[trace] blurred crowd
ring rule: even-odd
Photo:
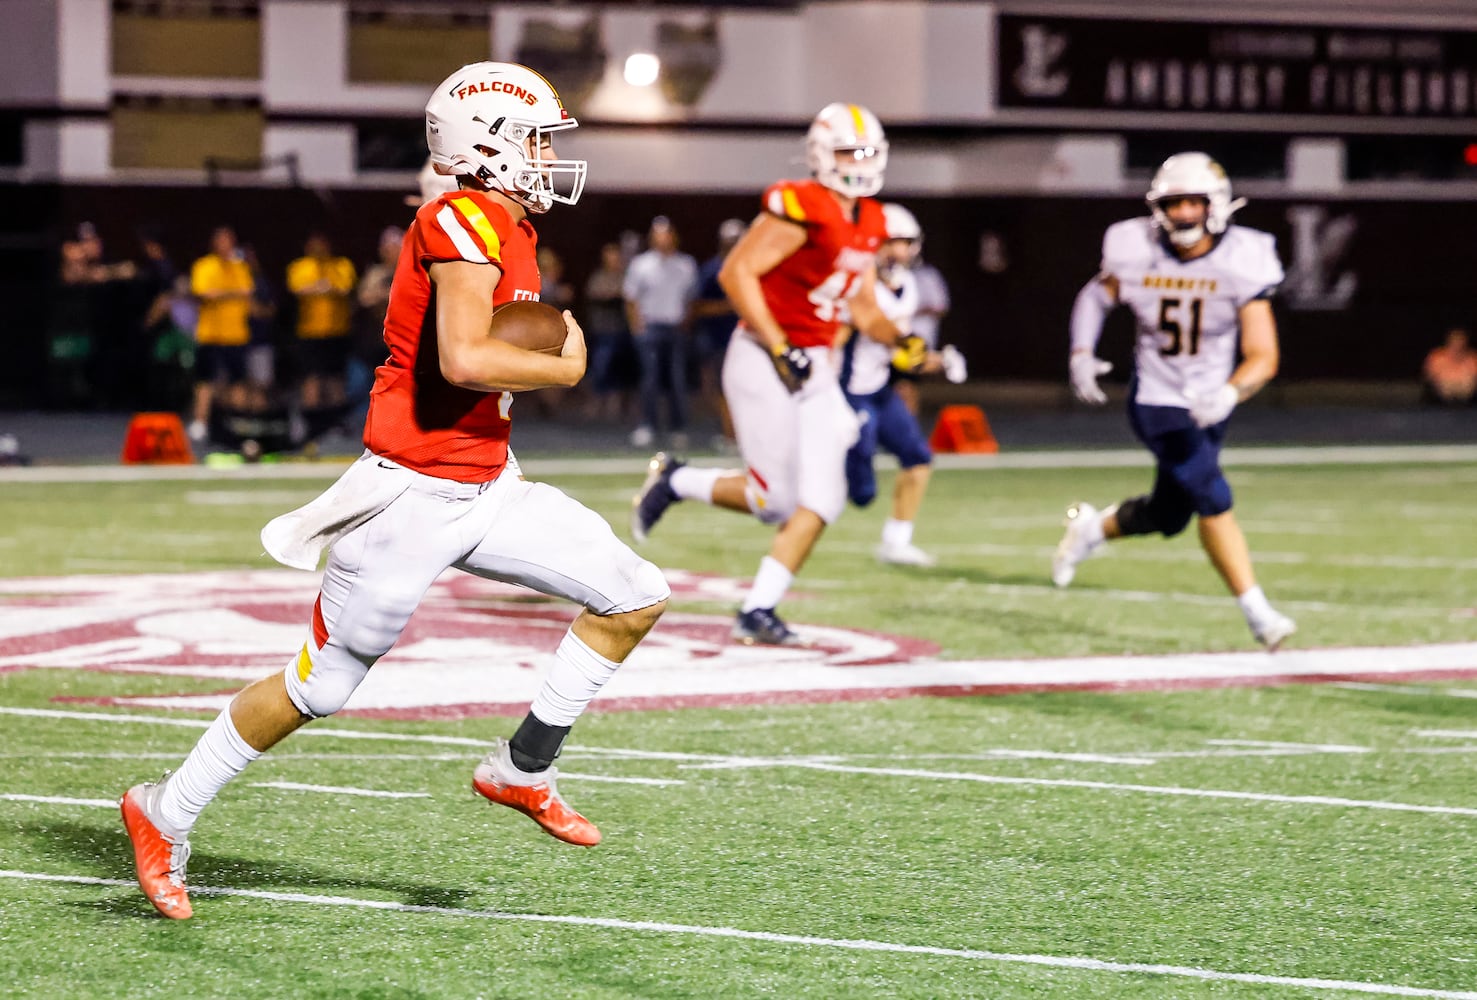
[[[157,226],[138,227],[135,246],[112,255],[93,225],[84,221],[62,245],[49,330],[49,398],[63,405],[115,410],[174,410],[182,413],[191,439],[234,445],[253,432],[232,432],[231,420],[277,421],[294,444],[327,433],[358,437],[375,368],[386,356],[381,331],[404,230],[385,228],[372,253],[346,257],[324,231],[305,232],[300,255],[281,270],[265,269],[248,236],[227,225],[215,228],[205,248],[167,246]],[[695,425],[714,435],[704,445],[727,447],[719,370],[737,318],[716,278],[726,255],[747,229],[743,219],[726,219],[716,233],[717,252],[702,262],[684,251],[676,223],[658,216],[645,234],[627,230],[595,250],[582,288],[570,284],[562,254],[548,245],[538,250],[543,302],[573,310],[586,332],[590,355],[588,375],[576,390],[531,393],[524,406],[545,417],[576,417],[624,429],[634,446],[688,447]]]

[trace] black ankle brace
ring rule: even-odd
[[[530,711],[510,741],[510,756],[514,765],[525,772],[537,772],[547,769],[559,755],[563,742],[571,730],[572,726],[550,726],[540,721]]]

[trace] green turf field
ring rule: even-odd
[[[562,758],[564,795],[602,827],[607,840],[592,851],[559,845],[521,816],[485,805],[467,787],[480,745],[516,725],[512,716],[430,723],[342,717],[313,724],[252,767],[203,815],[190,865],[196,918],[182,923],[160,920],[132,884],[131,858],[110,799],[180,760],[196,737],[211,713],[108,707],[84,699],[222,690],[212,678],[25,668],[0,635],[0,967],[0,994],[46,997],[895,997],[1288,998],[1381,995],[1477,998],[1477,783],[1477,681],[1421,681],[1114,693],[1077,692],[587,714]],[[934,570],[881,570],[870,561],[883,511],[850,512],[824,541],[785,609],[795,622],[863,628],[933,640],[948,659],[1252,651],[1244,623],[1190,537],[1123,542],[1060,593],[1045,578],[1063,507],[1076,499],[1110,503],[1147,485],[1143,469],[939,471],[916,540],[941,558]],[[1469,464],[1233,468],[1239,510],[1269,596],[1300,622],[1290,648],[1477,642],[1477,556],[1470,514],[1477,473]],[[265,519],[315,495],[322,481],[228,480],[0,485],[0,576],[37,577],[267,568],[255,534]],[[746,578],[769,533],[732,515],[685,505],[659,525],[646,552],[662,566]],[[623,526],[635,466],[627,475],[548,477]],[[15,595],[0,599],[0,622],[45,611]],[[403,793],[393,799],[306,789],[302,785]],[[676,610],[728,614],[726,603],[689,601]]]

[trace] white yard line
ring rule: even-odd
[[[675,760],[703,768],[790,767],[859,774],[1043,787],[1066,787],[1174,796],[1193,797],[1449,815],[1477,816],[1477,808],[1418,804],[1321,796],[1302,796],[1209,789],[1115,783],[1072,779],[1033,778],[900,768],[873,767],[838,763],[831,757],[748,757],[740,755],[675,754],[624,749],[570,748],[599,756]],[[202,729],[209,723],[153,717],[0,707],[0,714],[12,714],[175,725],[186,724]],[[303,733],[351,738],[485,745],[481,741],[416,734],[373,733],[337,729],[307,730]],[[1441,735],[1477,740],[1477,732],[1431,731],[1420,731],[1417,735]],[[583,775],[584,780],[629,781],[635,783],[652,783],[659,779],[617,779]]]
[[[509,922],[521,922],[641,933],[742,940],[775,945],[922,956],[969,961],[1128,974],[1147,974],[1207,981],[1219,981],[1443,1000],[1477,1000],[1477,992],[1444,990],[1379,983],[1234,972],[1154,963],[1109,961],[1083,957],[1011,953],[977,949],[956,949],[863,939],[839,939],[712,926],[569,915],[527,914],[410,904],[350,897],[191,885],[192,895],[239,897],[271,901]],[[0,869],[0,878],[24,881],[135,889],[134,881]]]
[[[341,786],[334,786],[307,784],[292,782],[275,781],[250,783],[250,787],[275,789],[378,798],[400,799],[407,798],[430,798],[431,794],[422,792],[396,792]]]
[[[1384,685],[1354,682],[1341,682],[1331,686],[1350,690],[1375,691],[1386,693],[1434,697],[1450,697],[1470,699],[1477,698],[1477,690],[1465,689],[1439,689],[1430,687],[1401,685]]]
[[[1229,596],[1166,591],[1143,591],[1085,586],[1058,588],[1048,582],[1028,584],[977,583],[970,581],[960,581],[958,585],[987,594],[1036,597],[1045,594],[1055,594],[1062,598],[1085,598],[1092,601],[1113,600],[1135,603],[1190,604],[1223,608],[1233,601]],[[1458,609],[1434,607],[1409,607],[1351,604],[1295,599],[1279,601],[1279,606],[1292,610],[1315,612],[1344,612],[1357,609],[1361,615],[1397,618],[1439,617],[1445,619],[1460,613]],[[945,588],[956,585],[951,581],[939,585]]]
[[[0,800],[25,802],[29,802],[111,808],[115,809],[119,807],[119,800],[109,799],[93,799],[35,795],[16,793],[0,793]]]
[[[1314,563],[1352,568],[1369,568],[1415,570],[1445,569],[1460,570],[1477,570],[1477,558],[1450,558],[1438,556],[1396,556],[1317,554],[1257,549],[1252,553],[1258,562],[1294,565]],[[1180,547],[1166,548],[1138,545],[1113,546],[1106,554],[1116,561],[1176,564],[1200,563],[1205,561],[1204,553],[1198,548]],[[943,550],[951,553],[1026,558],[1049,560],[1054,551],[1053,547],[989,543],[972,543],[949,546]],[[858,543],[834,543],[827,546],[829,551],[861,553],[871,551],[870,545]]]
[[[989,784],[1078,788],[1107,791],[1135,792],[1148,794],[1236,800],[1449,815],[1477,816],[1477,808],[1429,805],[1323,796],[1303,796],[1207,789],[1115,783],[1072,779],[1029,778],[900,768],[879,768],[833,764],[802,759],[793,763],[795,767],[843,773],[975,782]]]

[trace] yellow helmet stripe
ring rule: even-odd
[[[450,199],[450,203],[454,208],[467,222],[482,240],[486,248],[486,254],[489,260],[496,261],[500,259],[500,239],[486,216],[470,197],[466,197]]]
[[[856,104],[849,104],[848,108],[851,114],[856,133],[859,138],[865,137],[867,133],[866,123],[861,110]]]

